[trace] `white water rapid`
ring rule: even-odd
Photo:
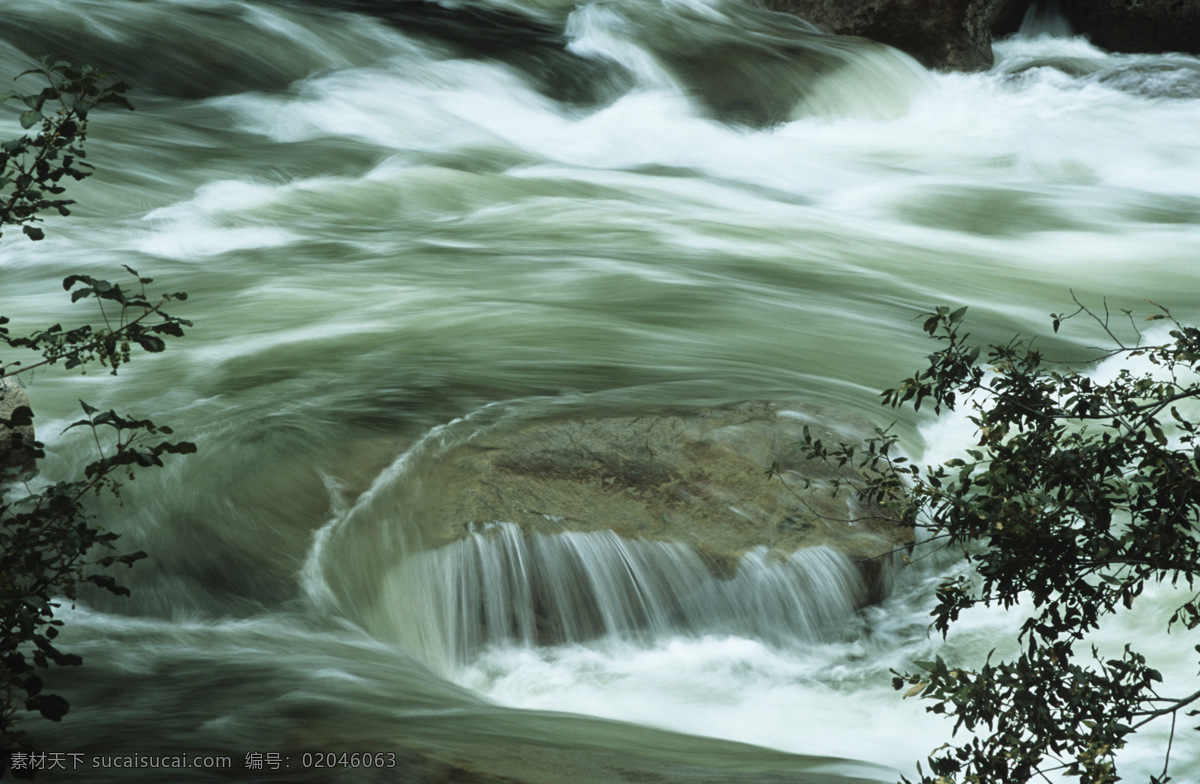
[[[996,66],[985,74],[933,73],[886,46],[819,35],[798,21],[731,0],[481,0],[437,6],[344,0],[7,0],[0,9],[0,74],[6,80],[43,54],[118,71],[137,110],[95,112],[87,141],[96,176],[69,187],[75,213],[47,219],[43,243],[6,231],[0,249],[0,310],[18,332],[94,318],[90,301],[71,306],[59,282],[73,272],[118,279],[123,263],[190,298],[173,311],[196,325],[159,356],[138,356],[117,378],[49,369],[27,381],[50,480],[73,476],[95,447],[67,426],[82,400],[170,425],[200,451],[127,483],[121,502],[96,501],[100,522],[152,557],[117,576],[133,590],[127,600],[89,595],[63,612],[63,645],[86,664],[46,676],[74,705],[62,724],[29,721],[28,729],[48,752],[84,755],[77,771],[47,771],[46,781],[533,781],[572,784],[619,780],[773,782],[895,781],[950,736],[951,723],[891,690],[889,671],[935,655],[970,662],[1011,646],[1020,612],[971,612],[945,641],[926,633],[934,585],[961,563],[931,559],[903,571],[889,600],[856,613],[863,591],[845,557],[821,548],[782,563],[751,552],[734,581],[716,581],[688,548],[600,534],[522,535],[503,521],[441,548],[425,549],[413,505],[437,490],[426,461],[496,420],[764,400],[798,400],[896,426],[909,455],[944,460],[972,440],[965,422],[880,408],[877,393],[911,374],[933,348],[914,318],[937,305],[969,306],[970,332],[983,343],[1039,333],[1046,351],[1079,360],[1105,336],[1076,320],[1051,336],[1048,314],[1073,310],[1072,294],[1093,307],[1148,315],[1150,298],[1189,323],[1200,321],[1200,59],[1178,55],[1109,55],[1044,17],[996,45]],[[1108,651],[1134,639],[1179,690],[1195,690],[1194,642],[1163,630],[1178,593],[1160,588],[1140,614],[1109,623],[1096,639]],[[1160,772],[1168,727],[1149,726],[1118,761],[1132,783]],[[396,768],[316,767],[313,751],[398,753]],[[1190,736],[1171,752],[1178,782],[1200,782],[1200,745]],[[185,768],[115,767],[117,759],[182,756]],[[247,768],[250,753],[289,755],[291,768]],[[3,113],[0,140],[20,133],[15,113]],[[230,757],[230,767],[191,764],[194,757]]]

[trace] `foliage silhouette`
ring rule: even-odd
[[[85,416],[67,427],[90,429],[98,454],[78,480],[44,483],[30,467],[44,453],[42,444],[31,439],[32,409],[19,403],[0,424],[9,433],[8,454],[0,454],[0,544],[0,762],[0,776],[10,769],[16,778],[32,778],[38,771],[28,733],[15,727],[20,713],[29,711],[58,722],[70,708],[64,697],[47,691],[41,672],[52,667],[80,665],[80,656],[59,649],[55,642],[63,622],[53,616],[61,598],[74,602],[82,585],[91,585],[121,596],[130,592],[104,570],[119,564],[130,566],[147,555],[142,552],[116,553],[117,534],[97,526],[84,503],[89,495],[109,492],[119,495],[122,475],[132,478],[134,466],[161,466],[163,455],[195,452],[194,443],[162,440],[172,429],[96,408],[80,401]],[[34,93],[0,95],[0,103],[21,103],[20,125],[26,130],[38,126],[37,133],[0,143],[0,228],[19,225],[30,240],[42,240],[41,213],[51,210],[66,216],[73,201],[62,197],[64,180],[89,177],[93,168],[84,161],[88,114],[93,108],[107,104],[131,108],[122,95],[126,87],[95,69],[46,62],[20,76],[39,75],[46,86]],[[99,306],[102,323],[65,329],[59,323],[25,336],[12,336],[8,318],[0,317],[0,346],[37,355],[28,365],[17,361],[0,363],[0,396],[20,394],[11,378],[60,361],[67,369],[97,362],[115,375],[135,345],[151,353],[165,350],[165,337],[180,337],[190,322],[164,312],[164,305],[187,297],[177,292],[152,300],[145,290],[153,281],[126,267],[137,283],[127,287],[85,275],[70,275],[62,282],[74,302],[92,298]]]
[[[1035,339],[1017,339],[982,351],[962,329],[966,309],[939,308],[925,317],[924,332],[943,344],[924,369],[881,395],[886,406],[933,404],[934,412],[967,407],[978,441],[964,456],[922,469],[897,454],[895,434],[879,429],[867,445],[826,445],[808,436],[798,449],[835,466],[856,465],[868,478],[859,480],[849,473],[837,484],[885,504],[899,522],[924,530],[927,546],[958,549],[971,564],[973,576],[946,579],[937,590],[932,626],[944,636],[963,612],[978,605],[1021,606],[1031,613],[1019,631],[1020,654],[998,661],[993,653],[974,669],[942,661],[915,662],[917,673],[894,673],[893,687],[931,702],[926,710],[955,717],[954,732],[965,729],[973,736],[930,754],[928,775],[918,766],[922,784],[1023,784],[1053,770],[1087,784],[1117,781],[1116,754],[1132,734],[1153,720],[1171,724],[1161,773],[1150,784],[1168,782],[1177,719],[1200,701],[1200,693],[1161,694],[1162,677],[1131,644],[1116,658],[1104,658],[1086,639],[1106,616],[1134,610],[1147,585],[1164,583],[1189,589],[1167,626],[1192,631],[1200,624],[1200,597],[1193,593],[1200,567],[1200,427],[1185,405],[1200,397],[1200,330],[1179,323],[1161,306],[1149,319],[1169,323],[1168,340],[1148,344],[1127,311],[1132,343],[1122,342],[1110,312],[1096,313],[1077,301],[1077,311],[1050,317],[1055,333],[1071,317],[1093,318],[1114,345],[1093,357],[1123,364],[1110,381],[1044,357]]]

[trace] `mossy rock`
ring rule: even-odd
[[[912,530],[890,523],[884,509],[867,508],[844,489],[835,495],[829,491],[835,470],[792,452],[807,426],[814,437],[828,442],[861,441],[870,430],[866,423],[831,410],[780,402],[750,401],[713,407],[624,415],[533,421],[487,429],[439,456],[430,476],[438,490],[426,497],[421,514],[424,530],[433,532],[432,546],[442,545],[495,522],[515,523],[531,533],[612,530],[624,537],[690,543],[718,577],[733,575],[742,554],[759,546],[783,557],[800,548],[824,544],[862,560],[871,575],[878,572],[869,561],[912,542]],[[776,463],[781,476],[771,479],[766,471]]]

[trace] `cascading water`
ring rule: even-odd
[[[805,548],[786,559],[770,560],[762,550],[748,553],[732,576],[717,577],[688,544],[623,539],[610,531],[528,535],[512,524],[497,524],[456,543],[406,559],[386,580],[385,594],[371,627],[404,641],[415,630],[425,630],[420,639],[452,661],[468,661],[489,645],[533,646],[583,642],[603,638],[651,641],[675,635],[724,634],[746,636],[779,643],[818,641],[845,622],[865,599],[866,590],[859,569],[850,558],[826,547]]]
[[[931,348],[913,317],[939,304],[970,305],[971,330],[981,342],[1049,332],[1047,314],[1070,309],[1070,297],[1139,311],[1150,297],[1187,322],[1199,321],[1200,59],[1182,55],[1109,55],[1040,18],[996,47],[997,67],[984,74],[934,74],[885,46],[822,36],[795,19],[720,0],[468,3],[429,9],[392,3],[255,0],[12,0],[0,13],[0,74],[17,74],[41,53],[115,69],[133,86],[134,113],[95,112],[88,147],[98,175],[71,187],[72,216],[47,220],[41,244],[6,232],[0,247],[1,309],[18,332],[91,317],[61,295],[61,277],[79,272],[115,279],[124,263],[191,297],[178,312],[197,326],[161,356],[139,357],[116,379],[43,371],[29,385],[51,480],[76,474],[94,446],[70,430],[79,399],[169,424],[201,451],[126,486],[123,506],[96,501],[101,522],[152,557],[122,577],[132,598],[88,597],[64,610],[63,645],[87,663],[46,677],[74,706],[62,725],[28,726],[47,750],[85,755],[86,772],[50,772],[46,780],[163,781],[162,770],[92,766],[120,755],[230,755],[243,780],[372,780],[364,770],[300,768],[302,750],[399,751],[398,768],[377,772],[381,781],[436,781],[469,774],[551,782],[618,780],[621,770],[670,781],[783,782],[803,773],[892,780],[949,737],[949,724],[892,693],[888,671],[937,655],[971,661],[1012,643],[1020,612],[972,612],[945,642],[927,635],[928,611],[939,576],[964,564],[929,558],[902,572],[888,601],[854,613],[864,590],[842,555],[815,548],[782,560],[750,551],[735,572],[717,573],[686,547],[601,533],[523,534],[505,520],[486,521],[454,542],[434,541],[416,510],[439,489],[429,458],[504,412],[543,418],[791,398],[896,426],[910,455],[944,459],[972,440],[962,421],[879,409],[877,393],[909,375]],[[1096,637],[1104,650],[1139,638],[1170,682],[1195,680],[1191,647],[1161,632],[1178,595],[1163,586],[1137,618],[1116,620]],[[1148,726],[1120,760],[1130,781],[1160,772],[1167,730]],[[1105,337],[1076,324],[1044,339],[1045,352],[1081,358]],[[1172,771],[1182,782],[1200,777],[1200,749],[1175,744]],[[245,770],[247,752],[292,754],[289,771]],[[213,781],[227,773],[189,766],[171,781]],[[0,139],[20,133],[15,116],[1,116]]]

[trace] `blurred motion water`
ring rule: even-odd
[[[468,594],[517,602],[520,586],[486,572],[527,558],[514,543],[501,559],[481,541],[478,557],[430,550],[405,526],[404,489],[428,452],[469,436],[474,420],[779,398],[807,401],[897,426],[911,455],[952,453],[971,438],[963,424],[879,408],[878,392],[911,373],[932,349],[913,318],[937,305],[970,305],[971,332],[982,342],[1048,332],[1048,313],[1071,310],[1071,299],[1142,313],[1148,297],[1192,324],[1200,317],[1200,59],[1175,55],[1110,55],[1077,38],[1028,33],[997,43],[997,66],[984,74],[934,74],[886,46],[824,36],[795,19],[719,0],[510,0],[445,6],[246,0],[11,0],[0,33],[0,74],[16,74],[42,53],[120,71],[138,111],[95,113],[88,144],[98,175],[71,188],[75,214],[47,220],[44,243],[7,235],[0,249],[4,312],[19,330],[91,317],[61,294],[60,278],[77,271],[115,278],[124,263],[191,297],[177,312],[197,326],[163,355],[138,357],[118,379],[45,371],[29,382],[49,478],[68,477],[89,459],[91,444],[68,432],[79,399],[167,422],[201,452],[127,486],[123,506],[98,502],[102,522],[152,557],[127,575],[131,599],[89,598],[65,615],[64,648],[82,654],[86,666],[52,676],[75,706],[64,724],[29,728],[51,750],[97,754],[234,754],[307,748],[370,751],[396,746],[478,761],[500,776],[511,744],[705,764],[758,783],[804,763],[781,752],[863,761],[816,760],[814,770],[890,781],[949,738],[950,725],[891,692],[888,672],[931,654],[976,656],[1011,643],[1019,612],[968,616],[946,643],[925,634],[933,586],[953,561],[907,569],[891,599],[821,634],[772,634],[770,617],[734,625],[616,620],[601,633],[542,647],[524,631],[461,658],[434,627]],[[1169,679],[1195,678],[1184,647],[1151,615],[1106,626],[1102,646],[1137,637]],[[623,565],[645,558],[701,580],[680,553],[651,555],[597,540],[541,543],[545,552],[590,549]],[[171,780],[370,780],[363,771],[223,772],[192,769]],[[1145,731],[1121,760],[1131,781],[1159,771],[1164,732]],[[1105,337],[1085,324],[1044,339],[1045,349],[1081,361]],[[1175,747],[1179,778],[1200,777],[1200,749]],[[86,780],[162,780],[156,771],[89,771]],[[434,580],[467,562],[476,575],[452,590]],[[565,719],[556,710],[647,725],[691,737],[591,719]],[[390,780],[439,780],[414,762]],[[730,617],[769,611],[723,598]],[[781,578],[774,565],[746,564],[764,583]],[[0,139],[20,133],[15,115],[2,116]],[[1149,604],[1167,614],[1173,595],[1165,588]],[[831,577],[820,599],[842,607]],[[380,620],[379,594],[399,609]],[[369,549],[374,564],[340,557]]]

